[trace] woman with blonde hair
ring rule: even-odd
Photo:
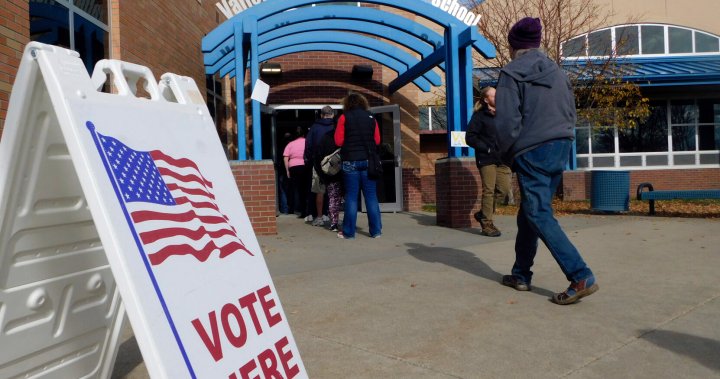
[[[476,164],[480,172],[482,185],[481,210],[475,214],[476,220],[480,222],[482,230],[481,234],[486,236],[495,237],[500,236],[502,232],[493,224],[493,216],[496,204],[504,200],[510,190],[511,169],[502,163],[496,140],[495,115],[495,87],[485,87],[480,92],[480,100],[475,104],[474,112],[466,133],[466,141],[469,146],[475,149]]]
[[[338,234],[338,238],[345,239],[355,239],[358,199],[361,190],[365,199],[370,235],[374,239],[382,234],[382,228],[379,204],[376,189],[376,178],[368,177],[368,161],[369,155],[381,142],[381,136],[378,124],[372,115],[368,110],[369,106],[367,99],[359,93],[351,93],[342,100],[344,114],[339,117],[334,136],[335,144],[341,147],[343,182],[345,191],[344,204],[344,216],[341,230]]]

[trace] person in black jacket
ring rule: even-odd
[[[318,158],[322,159],[317,151],[320,140],[324,135],[334,130],[334,110],[329,106],[324,106],[320,111],[321,118],[316,121],[311,127],[306,138],[306,143],[304,157],[307,166],[318,167],[313,164]],[[313,218],[312,223],[313,226],[323,226],[327,219],[324,215],[323,210],[326,189],[324,184],[320,181],[319,172],[315,167],[309,170],[311,173],[311,184],[310,191],[312,194],[308,200],[308,206],[311,210],[311,214]]]
[[[480,222],[482,230],[481,234],[486,236],[495,237],[502,235],[493,222],[493,216],[496,203],[503,201],[510,191],[510,183],[511,171],[509,167],[501,163],[501,159],[496,140],[495,113],[495,89],[491,87],[485,87],[480,92],[481,99],[476,103],[473,116],[466,132],[466,141],[469,146],[475,149],[475,157],[477,166],[480,172],[482,185],[481,210],[475,214],[475,218]]]
[[[338,238],[345,239],[355,239],[358,202],[360,190],[364,196],[368,219],[370,236],[377,239],[382,233],[381,217],[376,187],[376,179],[368,176],[368,162],[369,154],[381,143],[380,132],[377,122],[368,110],[369,106],[367,99],[359,93],[351,93],[343,99],[343,115],[339,117],[334,137],[337,146],[341,146],[342,166],[345,195],[344,215],[342,229],[338,234]]]

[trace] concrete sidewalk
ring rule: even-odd
[[[514,260],[514,217],[498,217],[495,224],[504,232],[500,238],[482,237],[476,229],[458,230],[435,226],[435,215],[423,213],[383,214],[383,236],[377,240],[367,237],[366,216],[359,215],[359,232],[356,240],[338,240],[332,232],[306,224],[293,216],[278,218],[279,235],[258,238],[308,372],[311,378],[706,378],[720,377],[720,289],[717,285],[720,262],[720,220],[619,216],[569,216],[558,219],[597,276],[601,291],[571,306],[559,306],[547,301],[552,293],[564,289],[568,282],[543,245],[536,259],[532,292],[519,292],[498,283],[502,275],[508,273]],[[147,374],[129,328],[112,378],[147,378]]]

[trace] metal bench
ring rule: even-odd
[[[654,190],[654,189],[651,183],[644,182],[639,184],[637,190],[637,200],[649,201],[649,215],[655,215],[655,200],[661,200],[686,199],[720,199],[720,190],[716,189],[704,190]],[[644,191],[647,187],[648,191]]]

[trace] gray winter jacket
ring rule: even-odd
[[[557,65],[538,49],[529,49],[501,69],[496,96],[496,116],[497,140],[500,150],[505,158],[513,158],[550,140],[566,138],[574,140],[574,129],[576,121],[576,114],[574,98],[570,81]]]

